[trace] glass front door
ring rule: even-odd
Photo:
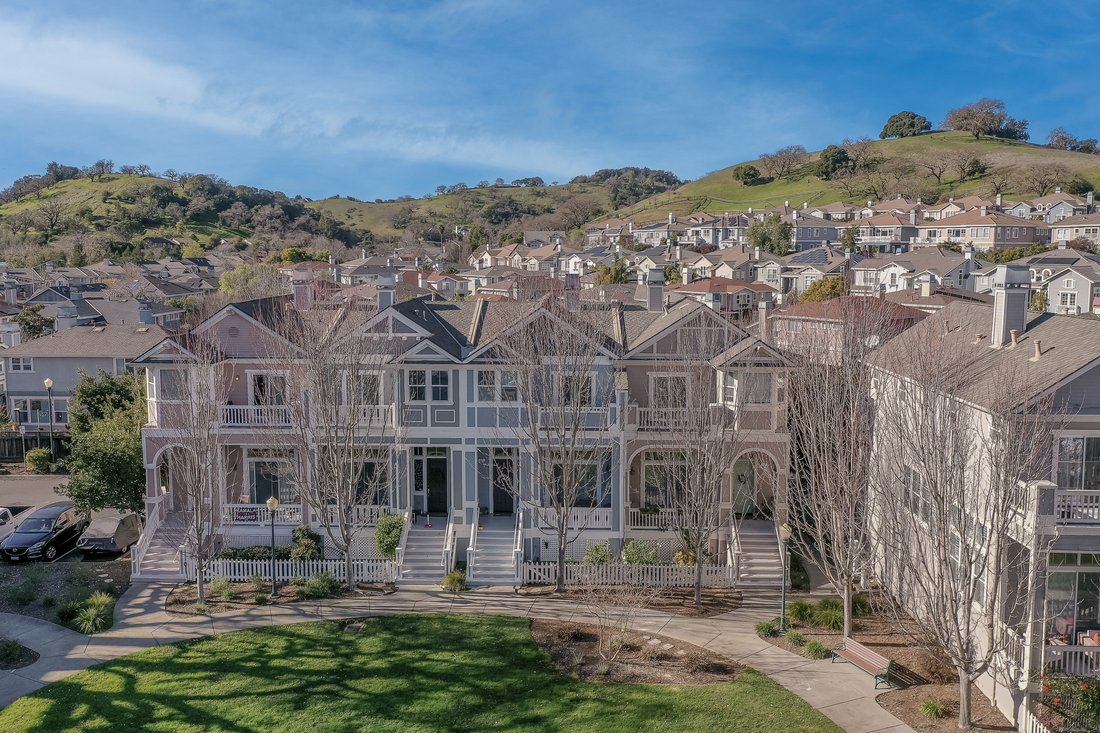
[[[756,502],[755,473],[752,461],[744,458],[735,462],[732,473],[732,505],[731,509],[733,514],[744,517],[754,517],[760,512]]]
[[[413,448],[414,474],[414,491],[423,496],[423,507],[428,514],[445,515],[449,513],[448,492],[448,448],[423,448]]]

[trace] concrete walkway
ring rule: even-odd
[[[140,583],[132,585],[116,605],[114,628],[90,638],[51,623],[11,614],[0,614],[0,634],[14,638],[43,655],[34,665],[11,672],[0,672],[0,707],[52,681],[68,676],[92,664],[146,648],[207,635],[235,631],[258,626],[318,620],[415,612],[441,612],[495,614],[580,622],[590,621],[588,612],[575,602],[549,597],[520,596],[508,589],[485,588],[457,595],[429,589],[404,589],[387,596],[363,596],[281,606],[253,607],[231,614],[203,617],[174,617],[162,611],[172,584]],[[648,610],[638,613],[633,628],[697,645],[762,671],[812,705],[850,733],[913,733],[912,729],[878,706],[872,678],[850,665],[805,659],[760,640],[753,631],[754,622],[778,616],[778,597],[750,592],[742,609],[702,620]]]

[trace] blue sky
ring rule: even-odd
[[[536,175],[560,181],[603,167],[638,165],[669,169],[688,179],[785,144],[800,143],[812,149],[850,137],[876,135],[887,115],[910,108],[939,123],[947,109],[985,95],[1003,98],[1013,116],[1030,119],[1033,141],[1059,124],[1080,137],[1100,137],[1100,102],[1090,81],[1100,46],[1100,11],[1092,3],[1005,1],[999,3],[751,2],[543,2],[539,0],[442,0],[435,2],[281,2],[274,0],[113,1],[105,3],[0,0],[0,186],[53,160],[84,165],[98,158],[221,175],[231,181],[319,198],[339,194],[368,198],[426,194],[442,183]]]

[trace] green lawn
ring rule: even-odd
[[[586,683],[560,674],[533,641],[527,620],[499,617],[427,615],[374,618],[360,635],[344,634],[336,622],[310,623],[240,632],[147,650],[100,665],[46,687],[0,711],[0,730],[6,733],[72,731],[280,731],[401,733],[447,731],[597,731],[601,733],[672,732],[835,732],[841,730],[807,704],[764,676],[747,669],[735,681],[713,685],[683,687]]]

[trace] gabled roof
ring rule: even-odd
[[[4,356],[43,358],[49,357],[86,358],[135,358],[163,340],[169,334],[157,325],[136,324],[130,325],[78,326],[25,342],[4,352]]]
[[[924,318],[927,314],[916,309],[890,302],[880,298],[848,295],[835,298],[825,301],[801,303],[788,306],[776,312],[772,317],[778,319],[806,319],[832,321],[846,321],[868,313],[874,313],[896,320],[912,319],[917,320]]]

